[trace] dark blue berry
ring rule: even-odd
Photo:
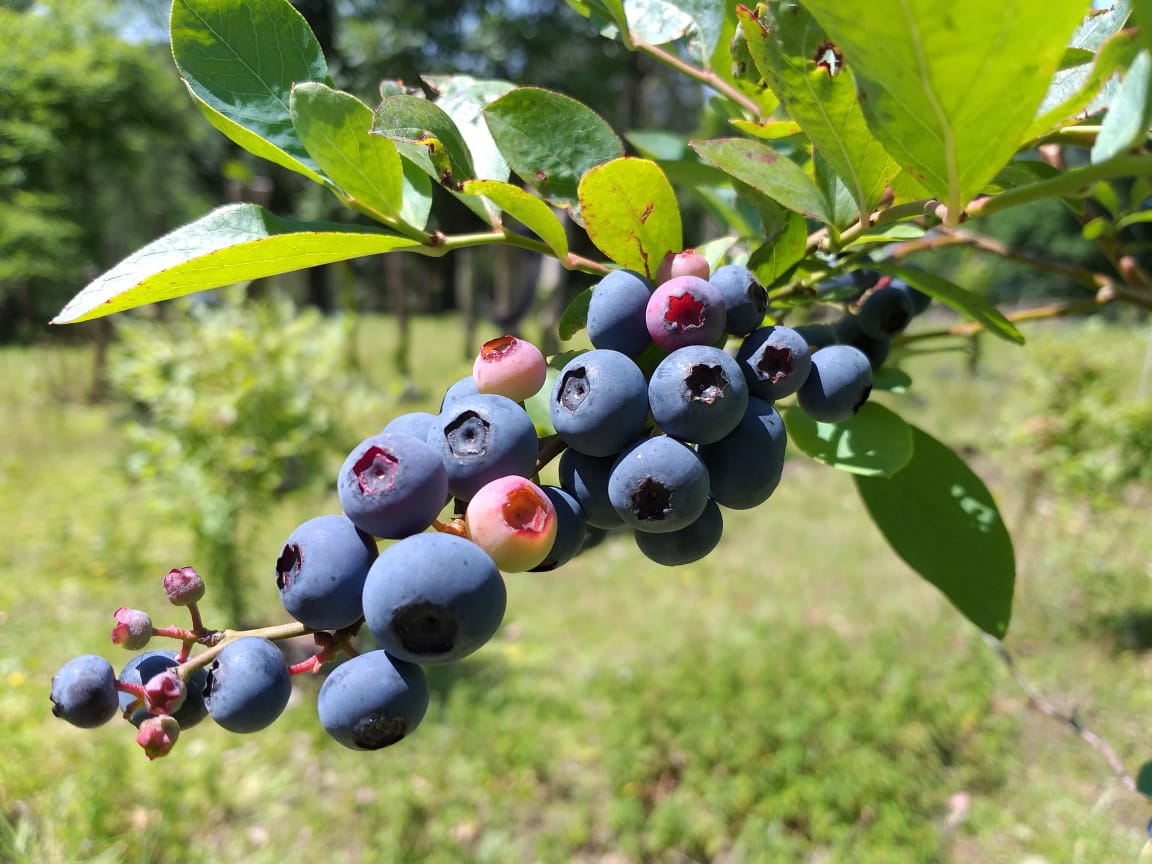
[[[766,290],[747,267],[732,264],[719,267],[707,280],[720,292],[726,309],[725,330],[734,335],[745,335],[760,327],[767,311],[768,301]]]
[[[377,750],[396,743],[411,733],[422,721],[429,703],[429,689],[425,673],[419,666],[395,659],[382,650],[374,650],[355,656],[338,666],[327,675],[318,695],[317,708],[322,727],[345,747],[356,750]]]
[[[608,492],[611,503],[626,525],[636,530],[660,533],[674,531],[687,526],[701,515],[708,501],[709,480],[707,471],[693,450],[675,439],[665,436],[657,436],[638,443],[621,454],[614,465],[608,482]]]
[[[594,287],[588,308],[586,328],[589,339],[595,348],[614,350],[633,357],[641,353],[652,343],[645,320],[645,311],[653,288],[650,282],[640,274],[630,270],[617,270],[608,274]]]
[[[875,290],[864,298],[858,309],[856,315],[858,325],[864,334],[874,339],[881,340],[890,338],[902,332],[911,320],[914,314],[910,294],[888,284]]]
[[[907,295],[911,306],[913,317],[922,314],[928,307],[931,303],[933,298],[929,295],[911,286],[904,280],[897,277],[893,277],[888,284],[890,288],[903,292]]]
[[[607,456],[615,454],[641,435],[648,415],[647,383],[639,367],[626,355],[614,350],[597,349],[581,354],[568,362],[557,377],[550,398],[549,409],[553,427],[569,447],[591,456]]]
[[[872,384],[872,368],[866,356],[856,348],[844,344],[822,349],[814,354],[812,360],[812,369],[807,380],[797,395],[799,407],[819,422],[837,423],[851,418],[868,398]]]
[[[401,414],[392,419],[381,432],[388,433],[403,433],[424,441],[432,424],[436,419],[438,415],[428,412],[421,412],[417,411]]]
[[[506,397],[493,394],[478,394],[457,399],[450,408],[440,414],[429,430],[427,442],[437,453],[447,473],[448,491],[456,498],[467,501],[483,486],[495,479],[510,475],[529,477],[534,473],[539,450],[538,440],[534,423],[522,407]]]
[[[439,413],[443,413],[451,408],[457,400],[464,397],[477,395],[479,391],[473,376],[469,375],[460,379],[449,386],[445,393],[440,406]]]
[[[425,530],[435,520],[447,499],[449,478],[438,452],[424,441],[401,433],[382,433],[363,440],[346,458],[338,474],[337,491],[342,510],[356,527],[372,536],[395,539]]]
[[[657,533],[633,531],[635,541],[642,554],[656,563],[666,566],[679,566],[700,560],[709,554],[720,541],[723,531],[723,518],[719,507],[714,500],[709,500],[701,516],[687,526],[671,532]]]
[[[837,322],[834,326],[839,344],[853,347],[860,351],[867,357],[872,369],[876,369],[883,365],[890,353],[891,347],[891,339],[887,337],[877,338],[864,333],[860,326],[859,315],[846,315]]]
[[[612,504],[608,494],[608,484],[616,455],[601,457],[587,455],[568,448],[561,456],[558,465],[558,474],[561,487],[576,499],[584,513],[589,526],[601,529],[623,528],[623,521]]]
[[[723,437],[740,421],[748,403],[748,387],[740,367],[734,359],[721,349],[710,346],[686,346],[671,353],[657,366],[649,383],[648,398],[654,420],[665,433],[681,440],[708,444]]]
[[[292,689],[291,678],[283,654],[273,642],[259,636],[245,636],[228,643],[208,665],[203,697],[209,714],[218,725],[232,732],[249,733],[261,730],[272,724],[286,708]]]
[[[362,617],[361,596],[367,572],[377,555],[376,543],[370,536],[361,531],[344,515],[324,515],[309,520],[297,527],[286,540],[276,564],[276,582],[284,608],[295,619],[311,629],[332,630],[352,625]]]
[[[720,504],[731,509],[751,509],[765,502],[776,489],[781,479],[787,444],[787,435],[782,418],[770,402],[752,396],[739,424],[730,434],[716,443],[699,446],[697,454],[709,472],[711,496]]]
[[[87,654],[69,660],[52,679],[50,696],[53,715],[81,728],[95,728],[109,721],[119,710],[119,701],[114,670],[106,659],[97,655]]]
[[[802,386],[811,366],[811,351],[805,338],[794,329],[772,325],[755,330],[745,338],[737,353],[736,358],[746,380],[750,394],[771,401],[783,398],[794,393]]]
[[[488,555],[471,541],[446,533],[424,533],[407,538],[385,548],[370,569],[363,593],[364,620],[380,646],[396,657],[414,663],[447,663],[469,655],[491,639],[502,621],[506,605],[506,588],[496,565]]]
[[[178,652],[171,650],[151,650],[135,656],[128,661],[119,673],[118,681],[128,684],[143,685],[156,675],[178,665],[176,658]],[[190,728],[200,722],[207,714],[202,692],[207,676],[206,670],[202,668],[196,670],[188,677],[184,702],[172,715],[178,722],[182,730]],[[129,722],[138,727],[147,718],[153,716],[142,706],[138,706],[128,716]],[[136,699],[135,695],[122,691],[118,694],[120,710],[126,712]]]

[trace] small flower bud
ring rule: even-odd
[[[184,681],[174,668],[169,668],[155,675],[144,684],[145,689],[148,712],[159,715],[170,715],[180,708],[185,701],[187,689]]]
[[[178,606],[188,606],[199,601],[204,596],[205,588],[203,580],[194,567],[188,566],[180,568],[174,568],[164,577],[163,584],[164,590],[171,603]]]
[[[150,640],[153,632],[152,624],[149,615],[145,612],[120,606],[114,613],[115,624],[111,635],[113,644],[121,645],[130,650],[137,650],[146,646]]]
[[[151,760],[168,755],[177,741],[180,731],[179,723],[173,717],[164,715],[146,718],[140,725],[136,739],[137,743],[144,748],[147,757]]]

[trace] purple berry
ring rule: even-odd
[[[446,502],[448,491],[448,475],[437,452],[425,442],[403,433],[382,433],[363,440],[345,459],[338,476],[337,489],[341,507],[355,526],[369,535],[383,538],[396,539],[425,530],[436,518]]]
[[[694,276],[678,276],[656,287],[646,307],[646,325],[652,340],[661,347],[670,352],[687,345],[708,345],[716,343],[724,333],[726,314],[723,300],[718,290],[705,280]]]

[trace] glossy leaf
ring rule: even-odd
[[[1138,145],[1148,134],[1149,126],[1152,122],[1152,54],[1146,49],[1141,51],[1129,67],[1105,117],[1099,134],[1091,150],[1092,163],[1104,162]]]
[[[788,209],[827,223],[831,220],[823,194],[813,181],[799,165],[761,142],[742,138],[725,138],[712,140],[694,141],[691,145],[703,160],[773,199]]]
[[[589,237],[599,250],[620,266],[635,270],[652,279],[665,254],[683,249],[680,212],[672,187],[655,162],[636,158],[620,158],[593,168],[584,175],[578,187],[579,203]]]
[[[562,314],[558,324],[558,336],[563,341],[568,341],[585,328],[587,321],[587,316],[594,287],[589,287],[578,294],[568,305]]]
[[[811,14],[797,3],[772,3],[759,19],[746,7],[737,7],[737,13],[753,59],[761,73],[780,99],[790,118],[800,126],[816,149],[843,181],[861,213],[871,212],[879,201],[898,167],[869,130],[857,98],[857,89],[850,67],[834,52],[826,55],[821,49],[828,45],[828,38]]]
[[[931,296],[983,325],[986,331],[1007,341],[1023,346],[1025,339],[1017,328],[994,306],[982,297],[964,289],[940,277],[914,267],[880,263],[873,266],[880,272],[901,278],[917,289]]]
[[[422,169],[408,159],[402,159],[403,189],[400,217],[403,222],[418,229],[424,229],[430,216],[432,204],[432,180]]]
[[[483,114],[497,146],[514,173],[546,199],[561,207],[578,208],[577,188],[581,178],[591,168],[622,156],[624,152],[623,144],[608,124],[594,112],[576,100],[540,88],[517,88],[489,104]]]
[[[395,142],[402,156],[415,163],[435,181],[449,188],[458,190],[463,182],[475,176],[470,151],[455,123],[441,107],[421,97],[402,94],[384,98],[374,113],[371,131]]]
[[[894,412],[874,402],[866,402],[852,418],[842,423],[832,424],[815,421],[802,410],[792,405],[783,412],[789,441],[812,459],[846,472],[867,476],[892,476],[909,462],[913,453],[913,439],[911,427]]]
[[[293,88],[290,101],[290,111],[297,134],[316,164],[346,195],[373,213],[388,218],[399,215],[403,192],[403,173],[401,160],[393,141],[370,134],[373,111],[353,96],[318,83],[305,83]]]
[[[1006,3],[1001,0],[970,0],[961,7],[945,7],[933,0],[805,0],[808,7],[852,68],[869,128],[890,154],[956,216],[1013,155],[1041,104],[1070,37],[1086,11],[1084,0],[1050,0],[1044,3]]]
[[[913,458],[892,477],[854,477],[857,490],[869,514],[896,553],[929,582],[937,587],[965,617],[984,631],[1000,639],[1007,633],[1011,617],[1016,565],[1011,539],[991,493],[956,453],[920,429],[913,427]]]
[[[332,84],[320,46],[303,17],[285,0],[173,0],[170,27],[173,56],[182,77],[211,124],[251,153],[323,183],[316,165],[299,138],[291,120],[289,103],[292,85],[311,81]]]
[[[790,272],[806,253],[807,243],[807,225],[803,217],[793,212],[788,212],[787,217],[780,231],[761,246],[752,252],[747,265],[754,273],[762,285],[769,288]]]
[[[462,191],[467,195],[477,195],[486,197],[545,241],[557,256],[562,259],[568,255],[567,235],[563,224],[549,205],[530,193],[516,186],[496,180],[473,180],[465,183]]]
[[[381,230],[329,223],[317,223],[283,219],[252,203],[225,206],[148,244],[89,284],[67,304],[51,323],[61,324],[82,321],[212,288],[367,255],[420,246],[417,241]]]

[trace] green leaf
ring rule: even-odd
[[[768,288],[792,271],[796,264],[804,258],[807,250],[807,225],[803,217],[793,212],[789,212],[781,230],[751,254],[747,265],[754,273],[761,284]]]
[[[804,411],[794,406],[784,409],[784,419],[790,441],[812,459],[846,472],[867,476],[892,476],[909,462],[913,454],[913,439],[911,427],[894,412],[876,403],[866,402],[850,420],[837,424],[818,422],[809,417]]]
[[[1147,49],[1141,50],[1126,72],[1120,87],[1105,117],[1099,134],[1091,150],[1091,162],[1101,163],[1138,145],[1148,134],[1149,126],[1152,122],[1152,54]]]
[[[958,218],[965,207],[1012,157],[1041,104],[1070,37],[1083,16],[1086,4],[1081,0],[1053,0],[1043,3],[1006,3],[1001,0],[970,0],[960,8],[943,7],[937,0],[805,0],[807,6],[842,53],[861,92],[861,105],[871,131],[891,155],[936,197],[946,204],[951,218]]]
[[[835,53],[826,56],[821,49],[828,45],[828,38],[810,13],[797,4],[776,2],[770,5],[779,10],[774,14],[768,11],[759,19],[746,7],[737,7],[737,13],[755,64],[792,117],[847,187],[861,215],[874,209],[897,170],[895,163],[869,130],[857,98],[857,88],[851,71]]]
[[[862,215],[853,199],[851,191],[846,184],[835,172],[821,153],[815,152],[812,166],[815,182],[824,197],[832,225],[839,229],[844,229],[856,221]],[[868,212],[863,212],[863,218],[868,219]]]
[[[524,409],[533,422],[538,437],[542,438],[556,433],[551,417],[550,405],[551,395],[559,372],[556,368],[548,367],[545,382],[537,392],[523,402]]]
[[[559,259],[565,259],[568,254],[568,243],[564,225],[548,205],[535,196],[516,186],[496,180],[472,180],[465,183],[462,191],[468,195],[478,195],[486,197],[545,241]]]
[[[150,243],[89,284],[70,301],[51,323],[73,323],[100,317],[123,310],[221,286],[362,256],[400,249],[423,248],[417,241],[381,230],[330,223],[305,222],[281,218],[252,203],[225,206]]]
[[[655,162],[631,157],[617,159],[588,170],[578,185],[579,205],[584,218],[589,237],[599,250],[620,266],[635,270],[652,279],[666,253],[680,251],[683,247],[680,212],[672,186]]]
[[[424,229],[430,216],[432,204],[432,180],[420,167],[408,160],[402,158],[403,190],[400,217],[403,222],[418,229]]]
[[[455,123],[442,108],[421,97],[402,94],[384,98],[374,113],[371,132],[395,141],[402,156],[415,163],[435,181],[450,189],[458,190],[464,181],[475,177],[470,151]]]
[[[788,209],[826,223],[831,220],[823,194],[813,181],[800,166],[763,143],[743,138],[726,138],[690,142],[702,159],[776,201]]]
[[[296,133],[289,110],[292,85],[311,81],[332,84],[321,49],[303,17],[285,0],[173,0],[170,21],[172,52],[178,69],[199,107],[214,126],[247,151],[322,183],[318,168]]]
[[[387,219],[399,215],[403,194],[403,173],[401,160],[394,144],[390,140],[369,134],[374,112],[355,97],[318,83],[304,83],[293,88],[290,100],[290,111],[297,134],[320,169],[354,201],[378,216]]]
[[[871,517],[896,553],[924,578],[938,588],[964,616],[982,630],[1000,639],[1008,632],[1016,571],[1012,542],[991,493],[957,454],[923,431],[913,426],[913,459],[891,478],[855,476],[856,488]]]
[[[563,341],[568,341],[586,327],[587,317],[594,286],[580,292],[568,305],[562,314],[558,324],[558,336]]]
[[[854,246],[868,244],[896,242],[918,239],[926,233],[925,229],[918,225],[909,223],[894,223],[873,227],[858,235],[843,248],[850,248]]]
[[[899,394],[907,392],[913,382],[911,376],[901,369],[886,364],[877,369],[873,370],[873,391],[882,390]]]
[[[989,333],[1022,346],[1025,340],[1017,328],[994,306],[982,297],[964,289],[940,277],[914,267],[880,262],[872,266],[879,272],[901,278],[913,287],[937,299],[982,325]]]
[[[489,104],[482,112],[496,144],[514,173],[547,200],[562,207],[576,209],[578,205],[577,187],[582,176],[593,167],[624,155],[624,145],[606,122],[580,102],[553,92],[537,88],[517,88]]]
[[[630,38],[657,45],[687,38],[686,51],[699,64],[704,65],[711,57],[719,40],[724,24],[725,4],[709,0],[624,0],[623,5],[628,25]]]

